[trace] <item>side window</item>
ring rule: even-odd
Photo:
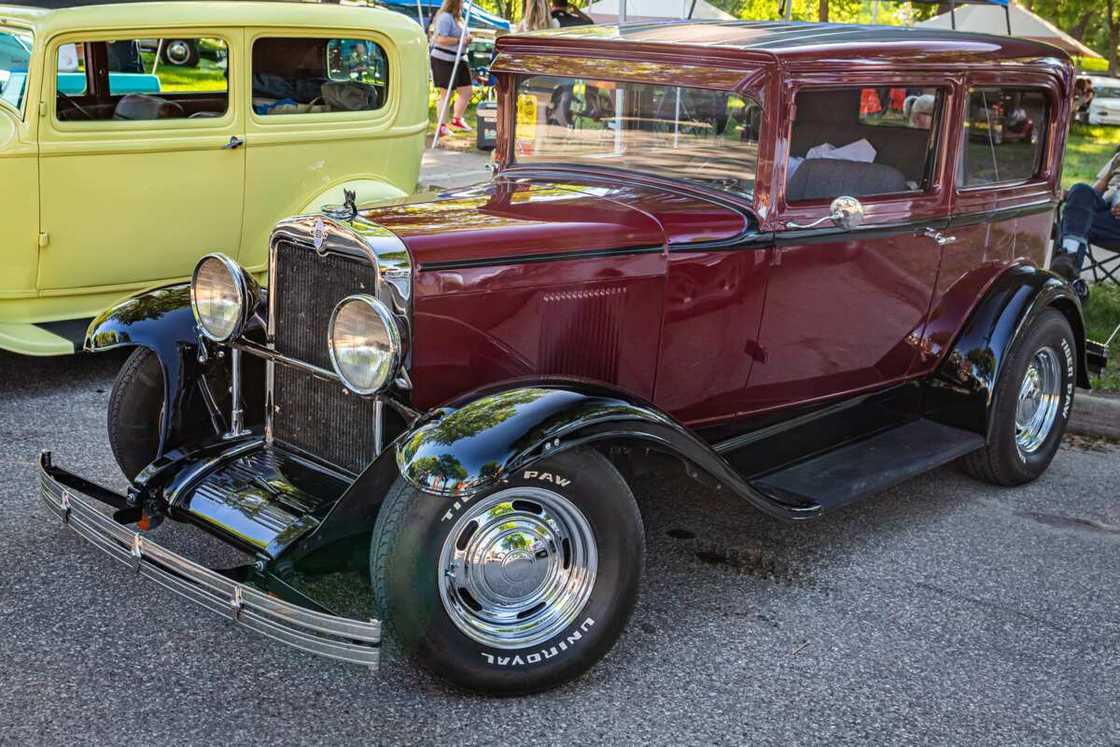
[[[57,64],[57,118],[63,121],[194,119],[222,116],[228,109],[229,56],[226,43],[219,38],[199,37],[195,38],[134,39],[69,43],[59,46]]]
[[[975,88],[970,91],[961,166],[959,170],[961,187],[974,187],[1023,181],[1034,177],[1041,169],[1048,118],[1048,102],[1044,93],[1036,90],[1005,88]]]
[[[17,110],[22,110],[32,43],[31,33],[13,29],[0,31],[0,99]]]
[[[278,38],[259,38],[253,43],[252,62],[253,109],[256,114],[269,116],[311,113],[328,113],[378,110],[388,101],[388,67],[386,53],[381,46],[369,40],[332,38]]]
[[[828,200],[843,195],[857,197],[929,191],[937,149],[937,124],[941,115],[944,97],[940,89],[920,86],[894,86],[879,88],[849,88],[800,91],[795,98],[796,111],[792,129],[790,158],[787,167],[786,201]]]

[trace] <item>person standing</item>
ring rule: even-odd
[[[560,28],[560,21],[551,15],[548,0],[525,0],[522,19],[515,25],[515,32],[522,32],[554,28]]]
[[[448,135],[450,130],[464,132],[472,129],[466,122],[464,117],[473,93],[467,48],[472,38],[468,32],[463,36],[462,0],[443,0],[432,22],[430,56],[433,81],[437,91],[437,111],[441,122],[440,137]],[[455,96],[451,119],[447,120],[447,113],[444,108],[448,102],[448,90],[454,90]],[[460,38],[463,46],[460,50]]]

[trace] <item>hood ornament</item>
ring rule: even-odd
[[[354,219],[358,213],[358,209],[356,203],[356,191],[349,189],[343,189],[344,200],[342,204],[333,204],[323,205],[321,208],[322,213],[328,217],[336,220],[349,221]]]

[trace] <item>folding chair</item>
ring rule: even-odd
[[[1108,246],[1091,245],[1085,257],[1081,275],[1083,279],[1094,283],[1109,282],[1120,284],[1120,245]]]

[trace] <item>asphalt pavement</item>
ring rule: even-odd
[[[120,354],[37,360],[0,354],[0,744],[475,743],[757,743],[1120,744],[1120,446],[1071,438],[1042,480],[1020,489],[999,489],[973,482],[950,466],[806,526],[785,526],[696,485],[669,465],[639,484],[649,552],[641,603],[625,636],[609,656],[585,677],[541,696],[499,700],[463,694],[414,669],[389,641],[379,673],[305,655],[241,629],[133,575],[53,520],[37,498],[34,463],[41,448],[52,448],[58,463],[112,486],[123,487],[104,434],[105,410]],[[229,551],[187,526],[158,528],[159,540],[216,565],[228,561]]]

